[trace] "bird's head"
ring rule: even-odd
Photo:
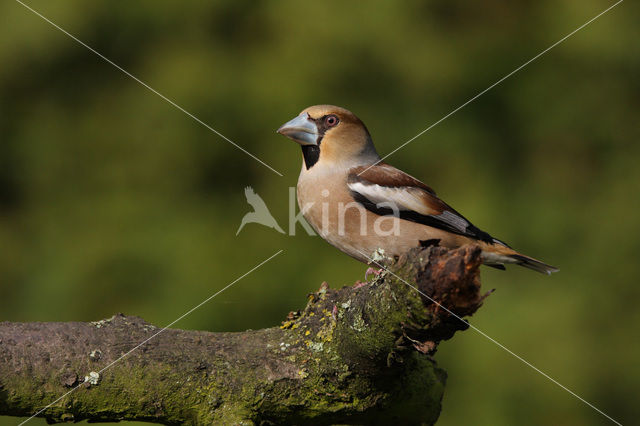
[[[319,105],[306,108],[298,116],[284,124],[278,129],[279,133],[301,144],[306,167],[309,169],[319,162],[323,163],[329,166],[337,166],[342,164],[351,166],[372,164],[380,159],[374,148],[369,132],[362,121],[351,112],[343,108],[330,105]]]

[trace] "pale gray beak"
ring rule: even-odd
[[[277,131],[277,132],[293,140],[301,145],[317,145],[318,131],[316,124],[306,112],[283,124]]]

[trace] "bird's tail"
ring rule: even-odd
[[[508,247],[497,244],[489,244],[485,243],[482,248],[483,250],[482,255],[484,263],[491,265],[515,264],[549,275],[552,273],[560,271],[559,269],[543,262],[528,256],[523,255]]]
[[[516,264],[545,274],[549,275],[552,273],[560,271],[558,268],[545,263],[533,258],[524,255],[518,254],[514,254],[509,257],[515,259]]]

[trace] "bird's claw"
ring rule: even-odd
[[[365,281],[368,281],[368,276],[371,274],[375,275],[375,277],[378,277],[382,273],[384,269],[382,268],[378,269],[376,268],[370,267],[366,270],[365,275]]]

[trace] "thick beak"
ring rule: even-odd
[[[318,134],[318,130],[315,122],[310,119],[308,113],[304,113],[283,124],[277,131],[277,132],[293,140],[301,145],[317,145]]]

